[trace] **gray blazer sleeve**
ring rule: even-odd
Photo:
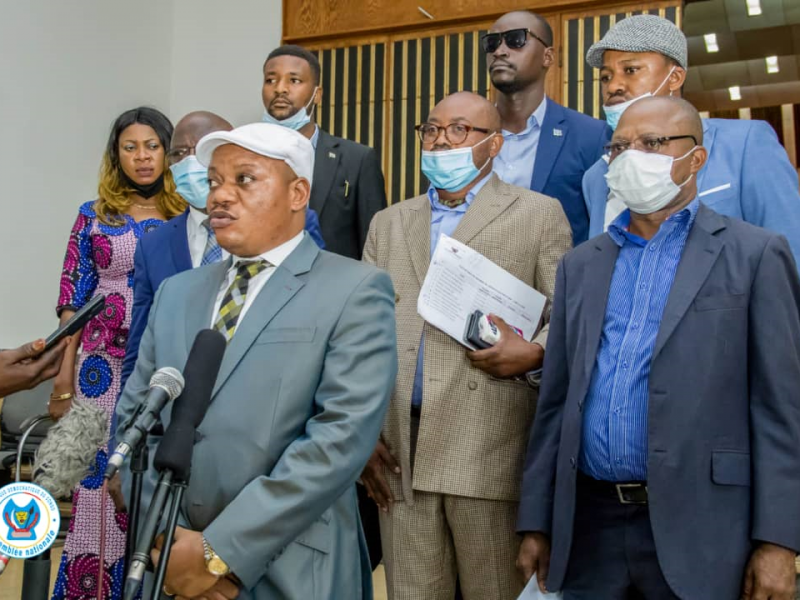
[[[327,351],[315,396],[316,414],[307,421],[305,432],[287,447],[271,472],[248,483],[231,503],[204,530],[205,537],[247,589],[252,588],[266,572],[268,562],[316,520],[347,488],[355,483],[377,442],[395,380],[397,365],[394,292],[389,275],[383,272],[371,272],[351,293],[327,342]]]
[[[752,540],[768,541],[800,552],[800,521],[797,508],[800,501],[800,407],[797,402],[800,384],[800,282],[789,245],[782,236],[773,236],[766,245],[751,288],[749,350],[750,414],[753,515]]]

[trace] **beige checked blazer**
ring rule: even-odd
[[[417,299],[429,265],[431,208],[427,194],[401,202],[377,213],[372,220],[362,259],[388,271],[395,287],[399,370],[382,437],[401,465],[401,475],[386,471],[386,477],[396,499],[413,503],[413,490],[508,501],[518,501],[523,462],[538,393],[523,382],[496,379],[471,366],[463,346],[425,322],[417,313]],[[504,183],[494,174],[470,205],[453,236],[552,299],[557,263],[572,244],[570,225],[557,199]],[[411,396],[419,347],[423,329],[425,334],[423,401],[413,480],[409,463]],[[536,341],[545,345],[546,327],[537,336]]]

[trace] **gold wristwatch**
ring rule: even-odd
[[[227,576],[230,572],[230,568],[219,555],[217,555],[204,536],[202,538],[204,552],[204,556],[206,568],[209,573],[215,576],[220,577]]]

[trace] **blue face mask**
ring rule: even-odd
[[[640,99],[654,96],[665,85],[675,68],[674,66],[662,83],[656,88],[655,92],[648,92],[625,102],[609,106],[603,106],[603,110],[605,114],[607,123],[612,130],[615,132],[622,115],[627,108]],[[670,96],[672,96],[672,92],[670,90]]]
[[[296,131],[299,130],[310,122],[313,109],[309,113],[309,108],[311,108],[315,98],[318,87],[315,87],[310,100],[306,106],[298,111],[293,115],[282,120],[277,119],[271,115],[265,110],[262,117],[262,122],[287,127]]]
[[[205,212],[209,190],[207,168],[201,164],[195,155],[190,155],[170,167],[175,182],[178,194],[182,197],[192,206]]]
[[[497,133],[493,133],[472,147],[438,151],[422,151],[421,162],[422,171],[436,189],[440,189],[450,192],[455,192],[462,189],[475,180],[482,170],[492,158],[490,156],[481,168],[475,166],[472,152],[473,148],[491,139]]]

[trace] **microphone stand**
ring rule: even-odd
[[[132,484],[129,502],[129,517],[128,530],[126,536],[126,551],[125,555],[128,560],[124,574],[126,578],[128,573],[136,546],[136,542],[138,535],[138,529],[140,518],[140,510],[144,473],[147,471],[149,463],[149,450],[146,437],[142,442],[134,451],[131,461],[130,468],[132,475]]]
[[[179,481],[172,484],[171,488],[172,502],[168,516],[167,526],[164,540],[151,596],[151,600],[157,600],[163,587],[165,576],[179,516],[180,509],[184,493],[188,484],[184,481]]]

